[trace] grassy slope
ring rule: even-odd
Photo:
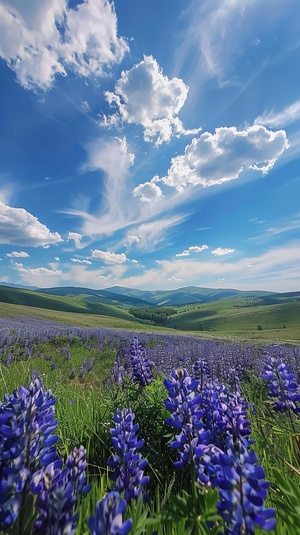
[[[19,318],[36,317],[51,321],[55,321],[71,325],[76,325],[84,327],[102,327],[114,329],[115,328],[124,329],[138,332],[139,331],[153,331],[154,329],[152,325],[138,323],[133,316],[128,315],[129,319],[118,317],[96,314],[89,314],[59,311],[44,308],[30,307],[24,305],[8,304],[0,302],[0,318],[3,317]],[[156,327],[155,330],[160,331],[166,331],[166,329]],[[174,333],[173,328],[170,332]]]
[[[33,292],[29,290],[18,289],[12,288],[0,287],[0,301],[6,303],[27,306],[29,315],[32,307],[44,309],[50,309],[59,312],[65,312],[89,314],[96,314],[104,316],[112,317],[130,322],[137,322],[137,320],[125,310],[115,306],[104,304],[100,302],[93,303],[85,299],[86,296],[78,296],[74,297],[53,295],[40,292]]]
[[[235,306],[242,302],[237,299],[225,299],[212,303],[187,307],[183,307],[179,309],[177,315],[171,317],[168,321],[168,326],[173,328],[176,324],[179,330],[184,330],[201,331],[201,324],[203,324],[204,332],[224,334],[262,339],[269,338],[278,338],[288,340],[300,340],[300,301],[279,304],[254,307],[243,307],[239,308]],[[258,325],[262,325],[262,332],[257,329]]]
[[[281,304],[252,307],[237,307],[246,304],[245,298],[224,298],[211,303],[191,305],[178,307],[176,315],[172,316],[164,327],[156,327],[141,320],[137,320],[125,310],[117,307],[86,301],[84,296],[70,297],[57,296],[11,288],[0,287],[0,316],[17,317],[34,316],[80,326],[117,328],[135,330],[162,331],[180,334],[187,334],[212,338],[240,337],[255,340],[284,340],[290,342],[300,341],[300,300]],[[262,330],[257,329],[258,324],[262,326]],[[205,331],[200,331],[202,323]]]

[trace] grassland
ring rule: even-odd
[[[128,307],[104,304],[99,301],[93,303],[88,295],[61,296],[27,290],[1,287],[0,296],[0,317],[21,317],[32,316],[79,326],[90,327],[103,327],[125,329],[133,331],[155,331],[174,332],[199,336],[206,338],[239,338],[256,341],[284,341],[288,343],[296,343],[300,341],[300,299],[283,299],[275,304],[266,304],[258,299],[252,300],[241,297],[226,297],[212,302],[175,307],[177,312],[174,316],[169,317],[164,327],[155,326],[151,321],[137,319],[128,313]]]

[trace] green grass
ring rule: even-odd
[[[163,402],[167,394],[162,381],[163,377],[158,373],[156,379],[149,387],[142,389],[128,380],[122,389],[114,385],[107,385],[106,381],[115,358],[116,351],[108,346],[101,351],[90,338],[88,346],[75,337],[68,343],[67,349],[71,352],[71,360],[65,359],[66,339],[59,337],[44,343],[36,344],[33,357],[27,358],[19,344],[14,345],[14,353],[19,359],[8,367],[0,365],[0,398],[22,385],[28,386],[33,368],[39,370],[45,390],[51,388],[57,400],[55,405],[58,422],[58,452],[65,458],[75,446],[85,445],[89,467],[89,475],[93,484],[90,495],[80,504],[77,535],[89,535],[85,519],[94,512],[95,503],[114,485],[108,480],[106,462],[112,452],[109,428],[113,427],[112,416],[117,407],[133,408],[139,427],[139,435],[146,440],[141,452],[150,461],[146,472],[150,477],[150,504],[140,507],[146,523],[147,511],[153,517],[162,511],[166,516],[166,524],[162,520],[152,527],[142,523],[143,529],[133,531],[131,535],[143,534],[150,535],[157,529],[159,535],[211,534],[205,528],[205,515],[214,510],[217,497],[209,490],[195,494],[189,465],[186,469],[174,471],[173,464],[179,454],[168,446],[173,437],[172,429],[166,426],[164,419],[169,415]],[[300,424],[295,415],[273,413],[264,381],[251,370],[243,383],[243,394],[249,403],[255,402],[256,414],[249,413],[254,441],[254,448],[271,484],[267,506],[276,508],[278,525],[271,535],[300,535],[299,516],[300,492],[300,461],[299,450]],[[78,370],[85,355],[95,359],[95,366],[81,382],[78,377]],[[128,512],[136,524],[140,521],[138,511],[139,505],[134,505]],[[200,521],[199,510],[203,528],[190,531],[189,524]],[[68,378],[72,367],[77,371],[75,379]],[[52,355],[52,361],[45,361],[43,355]],[[14,308],[15,312],[21,309],[16,305],[6,305]],[[53,372],[50,367],[53,362],[57,366]],[[255,535],[264,533],[257,529]],[[52,311],[41,309],[46,314]],[[24,315],[28,307],[23,307]]]
[[[255,307],[240,307],[238,299],[224,299],[211,303],[200,305],[187,306],[179,308],[176,314],[168,319],[167,326],[172,327],[177,326],[178,329],[185,331],[200,331],[204,329],[203,333],[217,333],[221,335],[228,335],[247,338],[253,338],[258,340],[281,339],[288,341],[296,341],[300,340],[300,302],[294,302],[272,305],[267,305]],[[258,325],[262,325],[262,330],[258,330]]]
[[[145,322],[139,322],[132,316],[128,314],[118,317],[96,314],[90,314],[69,312],[23,305],[7,304],[0,301],[0,317],[21,317],[19,318],[34,317],[41,318],[47,320],[60,322],[71,325],[76,325],[84,327],[99,327],[125,329],[133,331],[154,331],[153,326],[148,324]],[[167,329],[158,328],[155,330],[164,331]]]
[[[66,296],[57,296],[17,289],[1,287],[0,292],[0,317],[21,317],[32,316],[79,326],[90,327],[102,327],[123,329],[139,331],[167,332],[208,338],[233,339],[245,339],[257,342],[275,342],[284,341],[288,343],[295,343],[300,341],[300,300],[284,302],[280,304],[255,306],[244,306],[250,302],[242,298],[223,298],[211,303],[181,306],[177,308],[177,314],[169,318],[163,327],[159,327],[146,320],[140,320],[129,314],[127,310],[116,306],[90,302],[83,296],[70,297]],[[258,330],[259,324],[263,329]]]

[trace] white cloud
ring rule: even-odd
[[[132,192],[134,197],[138,197],[141,202],[155,202],[164,196],[163,195],[161,188],[155,183],[155,178],[148,182],[141,184],[134,188],[133,192]]]
[[[128,233],[125,238],[124,246],[125,245],[130,245],[134,243],[138,243],[141,239],[141,236],[133,234],[130,234]]]
[[[274,12],[274,0],[219,0],[199,2],[198,0],[191,0],[185,8],[184,15],[189,21],[189,25],[182,34],[180,46],[175,52],[175,60],[176,68],[180,73],[184,70],[191,86],[195,85],[198,89],[194,96],[199,98],[199,84],[203,83],[210,78],[216,78],[221,87],[230,84],[241,85],[241,78],[247,76],[251,78],[278,55],[277,42],[280,38],[280,54],[284,54],[292,45],[297,46],[298,26],[298,18],[295,14],[298,7],[297,0],[288,0],[288,7],[282,2],[277,2]],[[254,49],[261,44],[262,48],[260,55]],[[265,51],[265,45],[269,45],[267,55]],[[278,33],[281,27],[286,31]],[[243,68],[247,63],[247,69]]]
[[[182,281],[182,279],[181,278],[177,278],[173,276],[169,278],[168,281]]]
[[[92,251],[92,258],[96,259],[101,260],[107,264],[121,264],[125,262],[126,262],[127,258],[125,254],[123,253],[118,254],[108,251],[104,251],[96,249]]]
[[[7,253],[6,256],[9,257],[23,258],[31,256],[26,252],[22,251],[16,252],[18,251],[15,251],[11,253]]]
[[[176,254],[176,257],[179,257],[190,256],[190,252],[187,250],[185,250],[181,253]]]
[[[213,254],[217,256],[222,256],[235,252],[235,249],[231,248],[225,248],[219,247],[211,251],[212,253]]]
[[[149,252],[156,250],[159,245],[165,241],[165,235],[177,225],[181,223],[186,217],[182,215],[173,215],[175,216],[158,219],[154,221],[145,222],[141,224],[137,227],[130,230],[130,234],[129,235],[138,237],[138,240],[128,240],[125,237],[125,246],[130,247],[134,242],[137,248]]]
[[[128,152],[128,145],[125,137],[121,139],[117,137],[109,140],[105,140],[100,137],[87,144],[86,147],[88,158],[86,162],[81,168],[85,171],[96,171],[101,170],[111,177],[117,178],[122,174],[127,173],[130,167],[134,164],[135,154]]]
[[[139,63],[133,66],[131,70],[123,72],[115,87],[115,92],[106,92],[105,95],[107,100],[110,105],[116,105],[120,118],[125,122],[139,124],[144,127],[144,137],[145,141],[155,141],[158,146],[164,141],[169,141],[174,134],[195,134],[200,130],[185,131],[182,122],[179,120],[178,115],[186,100],[188,92],[188,88],[184,83],[182,79],[176,78],[169,79],[162,71],[155,59],[151,56],[144,56],[144,59]],[[106,122],[110,127],[110,122],[106,116]],[[105,121],[101,124],[105,125]]]
[[[202,252],[204,250],[208,249],[208,246],[207,245],[204,245],[200,246],[193,246],[189,247],[189,251],[192,252]]]
[[[82,235],[80,233],[72,232],[68,231],[67,241],[73,240],[77,248],[80,248],[81,246]]]
[[[289,145],[285,131],[281,130],[274,132],[265,128],[264,126],[255,125],[239,131],[236,127],[225,127],[217,128],[214,134],[206,132],[193,139],[190,145],[186,146],[184,154],[172,158],[170,167],[166,176],[161,179],[164,183],[181,191],[189,184],[196,185],[200,184],[204,187],[222,184],[224,182],[238,178],[243,171],[252,170],[259,171],[265,174],[272,168],[278,159]]]
[[[86,259],[71,258],[70,260],[75,263],[85,264],[87,265],[91,265],[92,263],[92,262]]]
[[[69,9],[67,0],[11,0],[2,0],[0,4],[0,30],[1,34],[0,55],[15,72],[19,83],[26,89],[33,89],[48,90],[53,85],[56,74],[67,75],[68,69],[83,77],[98,76],[103,76],[106,68],[116,62],[121,61],[128,47],[124,39],[117,37],[117,18],[112,4],[106,0],[87,0],[77,6],[73,9]]]
[[[38,219],[22,208],[16,208],[8,206],[1,202],[0,203],[0,243],[5,244],[28,246],[44,246],[58,243],[63,241],[61,237],[57,232],[53,233],[44,225],[38,221]]]
[[[213,288],[220,288],[220,279],[226,279],[221,287],[226,288],[234,288],[242,290],[267,290],[277,292],[294,291],[299,283],[300,241],[288,244],[283,247],[272,248],[256,256],[233,258],[229,261],[224,262],[222,258],[217,257],[206,261],[195,259],[178,259],[156,261],[157,267],[146,270],[142,274],[123,278],[118,284],[129,287],[150,289],[167,288],[171,277],[182,278],[186,285],[198,285],[201,280],[201,286]],[[247,267],[251,264],[251,269]]]
[[[89,103],[87,101],[83,101],[81,105],[82,109],[86,111],[86,112],[90,112],[91,110]]]
[[[190,253],[196,252],[197,253],[201,252],[209,248],[208,247],[208,246],[204,244],[205,245],[199,246],[191,246],[187,249],[185,250],[181,253],[176,254],[176,257],[179,257],[190,256]]]
[[[92,198],[95,207],[93,215],[89,213],[89,202],[86,203],[87,207],[83,212],[81,199],[77,203],[78,208],[69,209],[68,213],[81,217],[84,221],[82,229],[82,233],[87,236],[98,236],[109,235],[115,232],[115,231],[128,225],[128,220],[135,220],[137,213],[137,208],[132,206],[132,197],[128,188],[128,181],[129,169],[133,163],[135,158],[134,154],[129,152],[128,144],[125,138],[113,138],[105,141],[103,138],[98,138],[86,145],[87,155],[87,160],[82,166],[82,171],[103,171],[105,177],[101,177],[101,188],[102,194],[99,198],[98,207],[97,204],[97,199]]]
[[[62,270],[50,269],[42,267],[32,268],[24,268],[22,264],[15,263],[15,267],[22,278],[22,281],[28,284],[37,286],[42,287],[53,285],[54,282],[59,282],[62,274]]]
[[[300,120],[300,100],[298,100],[286,107],[277,113],[274,109],[269,112],[265,112],[260,116],[255,119],[255,124],[260,124],[268,126],[272,128],[282,128],[294,123]]]

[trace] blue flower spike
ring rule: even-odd
[[[103,499],[97,502],[95,510],[95,516],[91,516],[88,520],[88,524],[91,535],[127,535],[132,527],[132,519],[127,519],[123,524],[123,515],[127,507],[127,503],[125,499],[121,499],[120,494],[116,491],[112,491],[105,495]]]

